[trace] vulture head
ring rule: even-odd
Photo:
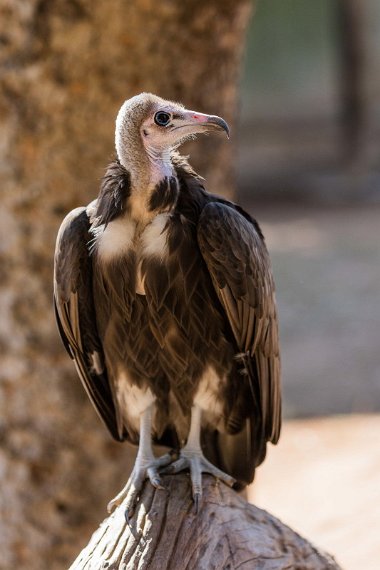
[[[170,153],[182,143],[200,133],[207,133],[213,131],[225,131],[229,137],[229,128],[227,124],[222,118],[185,109],[181,104],[165,100],[155,95],[148,93],[143,93],[125,101],[118,114],[116,121],[116,135],[115,139],[117,155],[121,163],[131,174],[133,179],[148,169],[150,165],[160,166],[164,170],[170,166]]]

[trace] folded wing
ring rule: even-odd
[[[54,265],[54,301],[56,318],[60,334],[67,351],[75,363],[77,371],[89,397],[99,415],[106,425],[114,438],[121,441],[126,438],[126,434],[120,434],[117,428],[116,416],[114,403],[105,365],[102,347],[98,335],[92,288],[92,261],[89,253],[88,244],[91,238],[89,232],[90,222],[85,208],[77,208],[68,214],[61,225],[57,238]]]
[[[248,215],[223,202],[211,202],[203,209],[198,226],[198,242],[218,296],[224,310],[237,345],[237,357],[245,376],[250,381],[252,401],[252,415],[248,420],[245,431],[240,438],[242,445],[256,449],[256,457],[250,457],[252,471],[265,457],[265,447],[253,439],[260,439],[276,443],[279,437],[281,420],[280,364],[277,321],[273,279],[268,254],[260,229]],[[244,457],[250,454],[247,450],[243,450]]]

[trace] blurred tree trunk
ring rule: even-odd
[[[1,238],[0,244],[1,298],[0,338],[1,354],[0,415],[0,478],[2,493],[0,505],[1,568],[66,569],[104,513],[106,503],[124,483],[127,476],[127,447],[113,443],[95,414],[57,337],[52,308],[52,259],[56,232],[65,213],[76,206],[85,204],[95,197],[103,170],[113,153],[114,119],[123,100],[141,91],[152,91],[164,97],[178,99],[190,108],[223,116],[234,126],[236,107],[238,70],[250,7],[249,0],[192,0],[187,2],[140,0],[131,3],[124,0],[31,0],[27,2],[0,1],[1,43],[0,130]],[[233,188],[232,149],[223,139],[207,138],[191,148],[193,165],[206,177],[211,191],[230,194]]]

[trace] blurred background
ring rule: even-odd
[[[344,568],[376,568],[379,560],[380,498],[380,410],[380,93],[380,5],[378,1],[357,2],[285,0],[260,1],[249,29],[241,94],[241,111],[239,127],[238,181],[239,197],[261,222],[273,262],[280,319],[283,374],[285,424],[280,445],[269,450],[268,459],[259,470],[256,483],[250,491],[252,500],[335,554]]]
[[[285,412],[288,417],[335,413],[380,411],[380,361],[378,356],[380,313],[380,247],[378,229],[380,205],[380,5],[377,1],[361,3],[320,0],[311,4],[298,0],[259,2],[249,30],[242,87],[238,161],[238,194],[264,224],[275,270],[281,316],[285,394]]]
[[[67,567],[104,516],[106,503],[124,484],[130,462],[125,448],[113,443],[93,411],[56,334],[51,302],[52,258],[56,233],[65,212],[94,198],[105,166],[113,154],[114,119],[123,99],[144,90],[182,101],[187,107],[224,116],[234,126],[231,144],[211,138],[193,143],[185,150],[211,190],[235,197],[259,220],[267,240],[276,281],[280,321],[285,423],[279,445],[268,449],[268,456],[248,497],[333,554],[345,569],[378,568],[380,516],[380,229],[380,3],[376,0],[257,0],[190,0],[186,2],[138,0],[134,3],[75,0],[15,2],[0,0],[0,178],[2,205],[0,212],[0,359],[0,479],[3,491],[0,498],[0,569],[17,568],[60,570]]]

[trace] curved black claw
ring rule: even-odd
[[[142,534],[142,532],[136,533],[135,529],[133,527],[131,522],[131,518],[134,514],[134,510],[129,508],[130,509],[127,508],[124,513],[125,519],[128,526],[130,532],[136,541],[139,542],[141,538]]]
[[[199,512],[201,500],[201,494],[199,493],[195,493],[193,496],[194,505],[195,509],[195,513],[198,514]]]

